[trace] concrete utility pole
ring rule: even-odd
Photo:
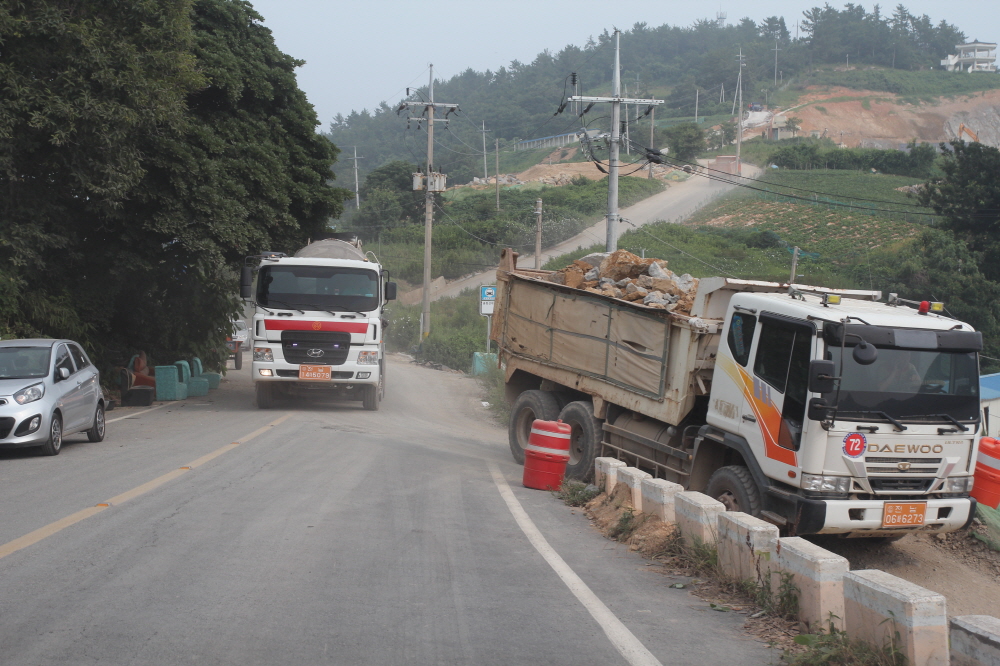
[[[352,159],[354,162],[353,166],[355,183],[356,207],[359,208],[360,206],[359,190],[358,167],[358,160],[365,158],[357,156],[357,149],[355,145],[354,150],[354,158],[346,158],[348,159]]]
[[[797,246],[793,248],[793,254],[791,272],[789,280],[789,290],[791,290],[791,286],[796,280],[797,265],[799,254],[799,249]]]
[[[611,137],[609,151],[609,183],[606,246],[608,253],[617,250],[617,227],[619,219],[618,196],[619,157],[621,137],[621,107],[622,103],[655,106],[663,103],[663,100],[647,99],[635,99],[623,98],[621,94],[619,41],[621,32],[615,28],[615,61],[613,75],[613,89],[611,97],[572,96],[569,101],[589,102],[593,103],[606,102],[612,104],[611,125]]]
[[[535,249],[535,269],[537,270],[541,269],[542,232],[542,206],[543,202],[541,198],[536,200],[535,210],[536,220]]]
[[[742,70],[745,65],[741,48],[738,58],[739,64],[739,72],[737,84],[738,89],[739,111],[739,115],[736,157],[736,175],[741,175],[741,149],[743,130],[743,108],[742,85]]]
[[[499,172],[499,140],[495,138],[495,180],[496,202],[496,210],[500,212],[500,195]]]
[[[434,103],[434,84],[433,67],[431,63],[429,77],[428,102],[403,102],[399,109],[422,108],[427,115],[427,125],[428,133],[426,177],[423,186],[426,192],[425,201],[425,237],[421,329],[421,340],[430,334],[430,324],[432,237],[434,201],[434,192],[443,190],[444,176],[433,171],[434,122],[447,122],[449,114],[458,110],[458,104],[442,103]],[[439,107],[447,110],[444,118],[435,119],[435,110]],[[420,189],[415,182],[414,189]]]
[[[774,83],[775,87],[777,86],[778,72],[777,65],[778,51],[783,50],[778,48],[778,40],[776,40],[776,45],[774,49],[775,54],[774,77]]]
[[[696,86],[696,91],[695,114],[695,124],[699,123],[698,117],[699,107],[699,95],[700,91]]]
[[[655,147],[655,106],[651,112],[651,119],[650,134],[649,145],[651,148]],[[648,179],[653,179],[653,174],[654,165],[651,161],[649,164]]]
[[[487,162],[486,141],[486,136],[487,130],[485,130],[485,121],[482,122],[483,127],[481,131],[483,135],[483,148],[484,170],[484,179],[488,178]]]

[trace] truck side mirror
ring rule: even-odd
[[[809,379],[808,388],[810,392],[823,394],[833,392],[836,387],[836,365],[834,361],[828,360],[817,359],[811,361],[809,367]]]
[[[853,359],[860,365],[869,365],[875,362],[878,356],[877,349],[872,345],[863,340],[856,346],[855,345],[852,355]]]
[[[397,296],[397,283],[393,282],[387,282],[385,285],[385,298],[387,301],[396,300]]]
[[[830,418],[832,413],[832,407],[828,405],[822,398],[811,398],[808,404],[807,419],[814,421],[824,421]]]
[[[250,299],[252,295],[253,269],[249,266],[243,266],[241,270],[240,287],[240,294],[242,299]]]

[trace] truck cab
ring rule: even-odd
[[[266,253],[248,259],[241,285],[243,296],[252,300],[254,312],[251,328],[252,352],[252,375],[255,385],[257,407],[267,409],[280,397],[313,395],[362,401],[367,410],[377,410],[385,391],[384,306],[395,297],[396,285],[388,280],[388,273],[375,261],[370,261],[357,245],[335,239],[313,242],[291,257],[278,253]]]
[[[889,536],[914,530],[947,531],[957,530],[972,519],[975,503],[969,496],[972,487],[976,446],[981,424],[978,388],[978,352],[982,347],[981,335],[966,324],[934,312],[926,301],[914,308],[891,296],[889,303],[794,291],[790,294],[738,293],[732,296],[721,331],[705,425],[699,429],[696,457],[725,449],[738,452],[750,478],[717,470],[708,481],[706,492],[726,503],[728,508],[753,513],[796,532]]]

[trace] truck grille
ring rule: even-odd
[[[15,419],[11,417],[4,417],[0,419],[0,439],[6,438],[9,434],[15,423]]]
[[[351,333],[345,332],[311,331],[283,331],[281,339],[283,355],[285,360],[290,363],[320,365],[341,365],[346,361],[350,348]]]
[[[870,478],[869,480],[871,487],[875,492],[886,491],[926,492],[931,486],[935,480],[934,478]]]

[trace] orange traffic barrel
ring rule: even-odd
[[[984,436],[980,441],[976,467],[974,477],[974,486],[971,495],[979,502],[989,507],[996,509],[1000,506],[1000,440]]]
[[[523,481],[525,487],[543,490],[554,490],[560,488],[568,461],[571,435],[571,426],[561,421],[552,421],[534,420],[530,433],[528,445],[525,449],[525,459]]]

